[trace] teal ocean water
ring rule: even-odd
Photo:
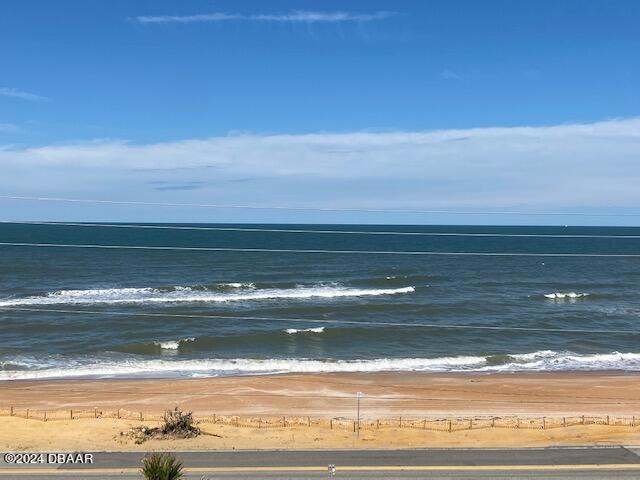
[[[640,334],[600,332],[604,330],[640,330],[640,258],[416,256],[315,253],[233,252],[150,250],[110,250],[1,246],[0,255],[0,379],[75,377],[152,377],[340,371],[494,371],[604,369],[640,370]],[[303,233],[139,229],[98,227],[1,224],[0,242],[329,250],[551,253],[640,254],[640,239],[613,238],[464,237],[448,236],[320,234],[313,230],[486,233],[568,235],[640,235],[639,228],[454,226],[234,225],[243,228],[272,228],[309,230]],[[573,330],[569,331],[444,328],[455,325]]]

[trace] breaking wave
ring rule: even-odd
[[[589,296],[589,293],[563,292],[553,292],[555,293],[544,294],[545,298],[557,300],[574,299],[581,298]]]
[[[218,288],[173,287],[168,289],[146,288],[121,288],[74,290],[60,290],[43,295],[18,298],[11,298],[0,300],[0,307],[43,305],[76,304],[144,304],[167,303],[214,303],[277,299],[300,299],[354,297],[389,295],[415,292],[415,287],[411,286],[399,288],[353,288],[337,285],[302,286],[291,288],[254,288],[253,284],[220,284],[219,286],[234,288],[232,292],[222,291]]]
[[[256,374],[354,372],[384,372],[388,371],[423,372],[498,372],[576,370],[619,370],[640,371],[640,353],[628,353],[582,354],[546,350],[531,353],[484,356],[464,356],[429,358],[382,358],[366,360],[324,360],[292,358],[272,359],[192,359],[188,360],[142,359],[136,355],[119,358],[97,357],[76,357],[72,359],[58,356],[46,358],[17,356],[0,363],[0,380],[78,377],[195,377]]]
[[[318,328],[297,329],[290,328],[285,330],[283,331],[288,334],[305,333],[323,333],[325,329],[325,327],[316,327]]]
[[[178,350],[181,345],[186,343],[195,341],[195,337],[185,338],[180,340],[174,341],[157,341],[153,344],[164,350]]]

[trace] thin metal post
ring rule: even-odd
[[[359,391],[357,393],[357,435],[359,438],[360,430],[360,400],[363,395],[363,393]]]

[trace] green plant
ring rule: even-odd
[[[177,480],[183,478],[183,463],[176,458],[173,454],[167,453],[154,453],[144,457],[143,461],[142,474],[146,480]]]

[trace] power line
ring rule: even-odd
[[[443,232],[421,232],[350,230],[328,230],[269,228],[247,227],[216,227],[173,225],[128,224],[69,222],[23,221],[0,221],[0,224],[35,225],[40,226],[61,226],[136,229],[203,231],[244,232],[284,233],[303,234],[328,234],[361,235],[403,236],[452,237],[495,237],[550,238],[586,238],[609,239],[640,239],[640,235],[609,235],[587,234],[525,234],[491,233]]]
[[[640,213],[597,213],[575,212],[538,212],[516,211],[477,211],[455,210],[403,209],[361,208],[317,207],[287,206],[270,206],[239,204],[215,204],[193,203],[159,202],[91,199],[78,199],[55,197],[22,196],[10,195],[0,195],[0,199],[47,202],[88,203],[97,204],[152,206],[184,207],[230,209],[265,210],[306,211],[333,212],[389,213],[432,214],[471,215],[506,215],[529,216],[568,216],[591,217],[640,217]]]
[[[568,333],[640,335],[640,330],[579,329],[552,328],[538,327],[513,327],[478,325],[437,324],[425,323],[393,322],[380,322],[300,318],[287,318],[252,316],[241,316],[221,315],[153,313],[120,311],[88,310],[17,307],[4,307],[0,306],[0,310],[11,311],[80,314],[93,314],[115,316],[132,316],[158,318],[167,318],[218,319],[245,320],[252,321],[311,323],[324,324],[336,324],[397,327],[413,327],[439,329],[469,329],[503,331],[516,331]]]
[[[334,250],[312,249],[287,249],[253,248],[211,247],[148,246],[91,244],[66,244],[44,243],[10,242],[0,242],[0,246],[29,247],[56,248],[108,249],[135,250],[168,251],[213,252],[275,253],[335,254],[397,255],[416,256],[458,256],[499,257],[575,257],[598,258],[640,258],[640,254],[608,254],[586,253],[538,253],[516,252],[455,252],[433,251],[386,251],[364,250]]]

